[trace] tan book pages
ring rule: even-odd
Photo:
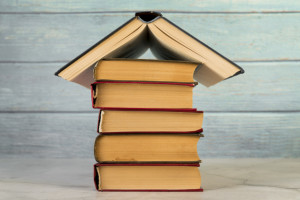
[[[203,118],[203,112],[177,112],[155,111],[137,111],[107,110],[102,110],[100,114],[99,132],[103,133],[112,132],[167,132],[189,132],[198,131],[202,128]]]
[[[183,166],[100,166],[96,168],[96,172],[99,176],[98,185],[99,190],[109,190],[113,189],[122,190],[162,190],[160,189],[170,190],[199,189],[201,185],[201,178],[200,173],[197,167]]]
[[[163,61],[154,60],[136,59],[110,59],[106,60],[100,60],[97,64],[94,70],[94,78],[96,81],[101,80],[122,80],[126,81],[130,80],[135,81],[152,81],[175,82],[194,82],[193,76],[195,70],[199,65],[199,63],[185,62]]]
[[[112,83],[107,82],[103,83],[97,83],[93,86],[94,90],[93,89],[94,106],[95,108],[106,107],[112,107],[135,108],[192,108],[193,101],[192,94],[193,87],[185,85],[168,84],[140,83]]]
[[[145,134],[101,135],[97,137],[95,143],[94,148],[95,158],[97,162],[199,162],[200,160],[197,153],[197,143],[200,137],[199,135],[192,135],[184,134],[186,135],[174,134],[161,134]]]

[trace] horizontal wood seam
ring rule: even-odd
[[[156,11],[164,13],[173,14],[291,14],[300,13],[300,11],[296,10],[286,10],[288,11],[283,10],[265,11],[176,11],[158,10],[154,10]],[[38,12],[39,11],[33,12],[18,12],[14,11],[10,12],[0,12],[0,14],[121,14],[134,13],[140,11],[138,10],[131,10],[127,11],[81,11],[83,12],[78,11],[62,12],[44,11]]]
[[[0,114],[47,114],[51,113],[56,114],[71,114],[69,113],[76,114],[96,114],[100,111],[97,109],[96,109],[92,111],[0,111]],[[283,110],[257,111],[216,111],[212,111],[204,110],[204,112],[205,114],[210,113],[215,114],[213,113],[222,114],[231,114],[231,113],[235,114],[237,113],[242,114],[253,113],[257,114],[280,113],[300,113],[300,110]]]

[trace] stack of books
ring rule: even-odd
[[[242,68],[192,36],[156,12],[139,12],[131,19],[109,35],[101,40],[56,72],[58,76],[91,89],[92,102],[93,108],[100,108],[97,131],[101,134],[96,138],[94,147],[97,164],[94,165],[94,179],[97,190],[102,191],[202,191],[200,174],[198,169],[200,161],[197,152],[197,143],[202,134],[203,112],[193,108],[193,89],[198,82],[208,87],[244,72]],[[151,60],[135,59],[144,53],[149,48],[159,60]]]
[[[196,83],[192,82],[194,70],[200,65],[196,63],[167,61],[147,60],[112,59],[108,60],[100,60],[94,70],[95,83],[91,85],[93,108],[100,108],[98,127],[99,136],[95,140],[95,158],[98,163],[95,166],[95,185],[98,190],[107,191],[122,191],[127,190],[142,191],[167,191],[171,190],[180,191],[201,191],[201,180],[198,168],[200,160],[197,153],[197,143],[201,135],[202,130],[203,112],[192,108],[193,104],[193,95],[192,91]]]

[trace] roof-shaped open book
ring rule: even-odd
[[[154,12],[140,12],[134,17],[74,59],[59,70],[55,74],[65,79],[82,85],[89,88],[91,83],[94,82],[93,71],[95,64],[99,60],[105,58],[136,58],[140,56],[149,48],[157,59],[168,60],[177,60],[195,62],[201,64],[194,72],[194,79],[204,85],[209,86],[213,85],[223,80],[244,72],[242,68],[192,36],[165,18],[160,13]]]

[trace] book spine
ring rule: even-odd
[[[94,84],[89,85],[91,86],[91,96],[92,104],[92,108],[95,108],[94,102],[95,104],[94,100],[95,102],[94,95]]]
[[[98,118],[97,129],[97,133],[101,133],[100,128],[101,122],[101,118],[102,110],[100,110],[99,113]]]

